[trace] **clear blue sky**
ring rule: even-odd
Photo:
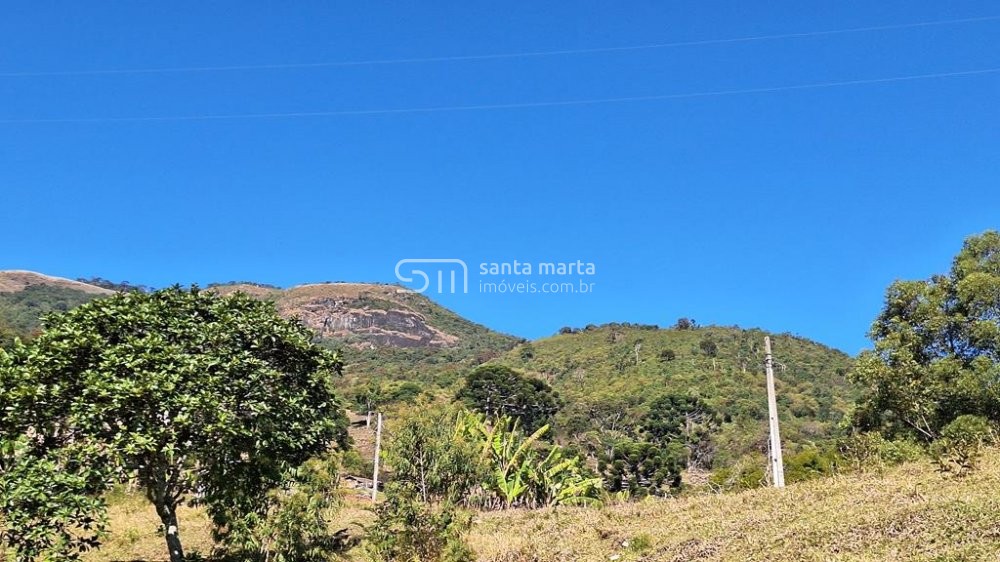
[[[177,120],[173,117],[329,112],[539,103],[758,89],[1000,68],[1000,19],[778,39],[541,56],[381,64],[160,72],[86,73],[90,71],[370,61],[589,49],[776,35],[1000,15],[1000,4],[981,2],[607,2],[101,2],[38,2],[6,4],[0,19],[0,218],[5,238],[0,269],[30,269],[67,277],[98,276],[156,286],[250,279],[284,286],[323,280],[394,281],[395,261],[405,258],[461,258],[470,264],[473,285],[480,262],[594,262],[595,293],[586,295],[494,295],[474,293],[440,297],[449,308],[493,328],[527,337],[549,335],[562,326],[618,321],[670,324],[678,317],[797,333],[854,353],[866,345],[865,332],[879,308],[886,285],[896,278],[921,278],[946,269],[965,236],[1000,226],[1000,73],[739,94],[577,105],[323,116]]]

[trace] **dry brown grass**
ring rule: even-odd
[[[110,500],[109,514],[112,532],[99,550],[89,553],[83,557],[83,562],[135,561],[151,562],[167,560],[166,545],[162,534],[158,529],[160,522],[152,506],[140,495],[115,494]],[[198,552],[209,556],[212,552],[211,523],[202,509],[184,507],[179,511],[180,533],[186,553]],[[349,529],[352,536],[361,537],[361,525],[369,525],[374,517],[367,508],[370,502],[353,491],[345,490],[344,503],[331,527],[334,531],[345,528]]]
[[[160,521],[150,503],[141,495],[114,494],[109,500],[111,507],[109,511],[111,522],[112,532],[99,550],[88,554],[84,559],[88,561],[165,560],[167,552],[163,536],[158,529]],[[210,552],[212,545],[210,522],[202,509],[182,507],[178,514],[180,522],[181,535],[186,551]]]
[[[715,561],[814,561],[837,560],[874,561],[925,560],[929,561],[1000,560],[1000,450],[990,450],[977,473],[962,479],[940,475],[928,462],[909,464],[882,475],[872,473],[829,478],[793,485],[784,490],[764,489],[729,495],[708,495],[595,508],[562,508],[554,510],[494,512],[479,514],[468,540],[480,559],[487,562],[670,561],[710,560]],[[112,510],[113,536],[101,551],[88,557],[88,561],[163,559],[162,539],[157,535],[155,515],[136,498],[117,501]],[[197,510],[182,512],[182,535],[188,547],[207,552],[210,547],[207,521]],[[362,499],[348,501],[337,528],[356,522],[366,523],[372,520]],[[364,560],[357,550],[348,556],[353,560]]]
[[[865,474],[822,479],[795,485],[783,490],[763,489],[730,495],[712,495],[592,509],[577,508],[538,512],[491,513],[481,516],[469,539],[480,560],[495,562],[632,560],[655,561],[712,560],[716,561],[935,560],[1000,560],[1000,452],[991,450],[979,472],[965,479],[942,476],[927,463],[908,464],[885,475]]]
[[[0,271],[0,292],[18,292],[32,285],[45,285],[71,289],[87,293],[105,295],[115,293],[113,291],[92,285],[64,278],[46,275],[30,271],[16,270]]]

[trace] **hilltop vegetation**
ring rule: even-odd
[[[40,329],[42,316],[54,312],[65,312],[96,298],[97,294],[83,292],[74,288],[46,285],[30,285],[16,292],[0,292],[0,332],[5,331],[21,336],[29,335]]]
[[[762,453],[766,444],[766,396],[762,371],[764,330],[729,327],[698,327],[683,322],[671,329],[617,324],[590,327],[519,345],[497,361],[549,382],[567,404],[556,417],[555,426],[560,438],[584,445],[608,433],[626,432],[646,414],[652,401],[664,395],[692,396],[704,401],[718,417],[718,425],[713,431],[706,468],[731,465],[745,455]],[[805,339],[789,335],[771,335],[778,368],[777,390],[783,440],[792,454],[836,435],[839,425],[856,395],[846,377],[853,361],[844,353]]]

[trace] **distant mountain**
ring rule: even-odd
[[[310,284],[283,289],[260,285],[242,283],[223,285],[214,285],[211,289],[223,294],[240,291],[262,299],[274,301],[280,313],[287,317],[297,317],[323,339],[338,342],[356,349],[369,349],[382,347],[405,348],[449,348],[462,347],[470,341],[496,336],[497,343],[512,343],[513,339],[499,335],[482,326],[469,321],[438,305],[426,297],[394,285],[353,283],[332,283]]]
[[[745,455],[764,452],[767,433],[762,344],[766,331],[733,327],[696,327],[689,325],[670,329],[628,324],[593,326],[530,342],[499,333],[468,320],[414,292],[387,284],[337,283],[308,284],[286,289],[251,283],[229,283],[210,287],[223,295],[239,291],[273,302],[281,315],[298,318],[315,332],[321,345],[342,351],[346,363],[345,376],[335,381],[342,395],[351,400],[373,380],[379,380],[392,401],[407,403],[420,394],[451,398],[468,370],[487,361],[501,363],[550,382],[566,402],[556,421],[556,433],[570,441],[594,429],[596,411],[619,408],[626,417],[638,418],[651,400],[665,393],[695,394],[704,399],[724,420],[712,438],[717,460],[726,465]],[[784,334],[771,334],[777,366],[778,400],[784,441],[791,451],[832,436],[854,398],[854,390],[844,377],[853,363],[848,355],[807,339]],[[95,285],[24,271],[0,271],[0,344],[38,329],[41,315],[70,308],[113,292]],[[100,280],[105,286],[129,287]]]
[[[380,349],[438,350],[467,356],[482,353],[492,356],[513,346],[517,340],[467,320],[421,295],[394,285],[353,283],[327,283],[302,285],[286,289],[251,283],[214,284],[209,288],[223,295],[240,291],[275,303],[279,313],[286,317],[299,319],[316,333],[324,344],[358,352]],[[39,328],[41,315],[66,310],[97,297],[113,294],[113,288],[144,289],[127,284],[118,284],[98,278],[92,283],[71,280],[28,271],[0,271],[0,323],[24,336]]]
[[[86,283],[24,270],[9,270],[0,272],[0,293],[12,293],[21,291],[29,288],[42,286],[68,289],[86,294],[97,295],[111,294],[112,291],[98,286]]]
[[[501,355],[515,346],[519,340],[470,321],[437,304],[425,296],[395,285],[352,283],[327,283],[302,285],[286,289],[249,283],[214,285],[211,289],[223,294],[239,291],[274,302],[280,314],[287,317],[296,317],[316,332],[322,344],[341,351],[347,365],[344,378],[337,385],[350,394],[372,379],[419,384],[420,389],[433,393],[437,389],[450,386],[461,371]]]

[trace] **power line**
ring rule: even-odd
[[[1000,15],[979,17],[930,21],[794,33],[647,44],[627,46],[485,54],[429,57],[320,62],[239,65],[144,68],[5,72],[0,72],[0,78],[53,77],[66,76],[156,74],[227,71],[299,69],[434,63],[526,58],[606,53],[741,43],[787,39],[816,37],[950,25],[994,21],[1000,20]]]
[[[676,100],[780,92],[890,83],[995,74],[1000,73],[1000,67],[982,69],[900,76],[882,78],[819,82],[795,85],[641,96],[552,101],[428,107],[418,108],[399,108],[297,112],[251,113],[237,114],[212,114],[177,116],[120,117],[0,119],[0,124],[93,123],[191,121],[296,118],[385,115],[491,110],[578,106],[619,103]]]

